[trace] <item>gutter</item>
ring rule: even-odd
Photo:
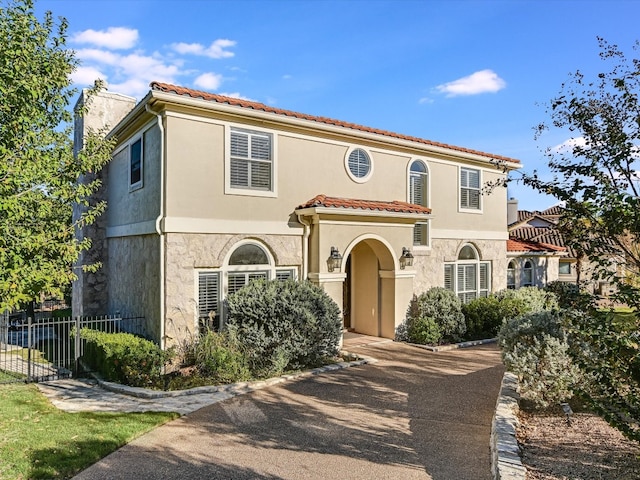
[[[165,234],[162,229],[162,224],[165,218],[164,198],[165,194],[165,151],[164,147],[165,141],[165,133],[161,114],[151,110],[147,102],[144,109],[149,113],[156,116],[158,126],[161,135],[160,144],[160,197],[159,214],[155,221],[155,229],[160,238],[160,345],[161,349],[165,350],[165,315],[166,311],[165,288],[165,273],[166,269],[165,262]]]

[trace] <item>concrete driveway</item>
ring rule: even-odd
[[[77,480],[102,479],[392,479],[476,480],[490,479],[490,426],[503,372],[498,349],[493,345],[435,353],[402,344],[387,342],[347,348],[351,351],[378,358],[379,363],[337,371],[263,389],[206,407],[163,426],[125,446],[78,475]]]

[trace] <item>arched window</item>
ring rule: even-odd
[[[513,260],[511,260],[508,265],[507,270],[507,288],[510,289],[515,289],[516,287],[516,262]]]
[[[212,269],[201,269],[197,270],[198,292],[198,318],[201,325],[216,329],[220,328],[224,320],[224,313],[222,301],[225,295],[233,294],[253,280],[260,279],[270,279],[287,280],[296,278],[296,267],[276,267],[274,259],[266,247],[253,240],[243,240],[233,248],[222,268]]]
[[[458,295],[462,302],[466,303],[476,298],[489,296],[491,280],[490,262],[480,262],[480,256],[476,249],[471,245],[467,244],[460,249],[456,263],[445,263],[445,288],[452,290]]]
[[[409,175],[409,203],[428,207],[428,172],[427,167],[424,162],[417,160],[411,163]],[[428,245],[428,222],[417,222],[414,228],[413,242],[415,246]]]
[[[533,286],[533,265],[531,261],[530,260],[526,260],[523,267],[523,272],[522,285],[525,286]]]

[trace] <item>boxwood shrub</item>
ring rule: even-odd
[[[434,287],[419,295],[413,297],[407,310],[406,323],[406,334],[410,342],[415,343],[437,345],[443,343],[456,342],[461,340],[466,330],[465,320],[461,308],[461,301],[454,292],[441,287]]]
[[[85,328],[81,332],[81,337],[85,344],[82,359],[106,380],[133,386],[139,386],[144,387],[157,384],[161,378],[163,367],[172,358],[172,351],[164,351],[152,341],[127,333],[107,333]]]
[[[256,280],[229,296],[226,301],[227,315],[226,328],[244,348],[252,372],[257,376],[279,375],[285,371],[321,365],[325,360],[338,354],[342,330],[342,321],[339,308],[322,288],[307,282],[268,280]]]

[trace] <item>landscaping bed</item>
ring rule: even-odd
[[[627,438],[598,415],[587,411],[580,411],[572,414],[570,426],[559,407],[555,410],[543,413],[521,409],[519,416],[518,441],[521,448],[522,463],[527,469],[527,480],[635,480],[640,478],[640,444]]]

